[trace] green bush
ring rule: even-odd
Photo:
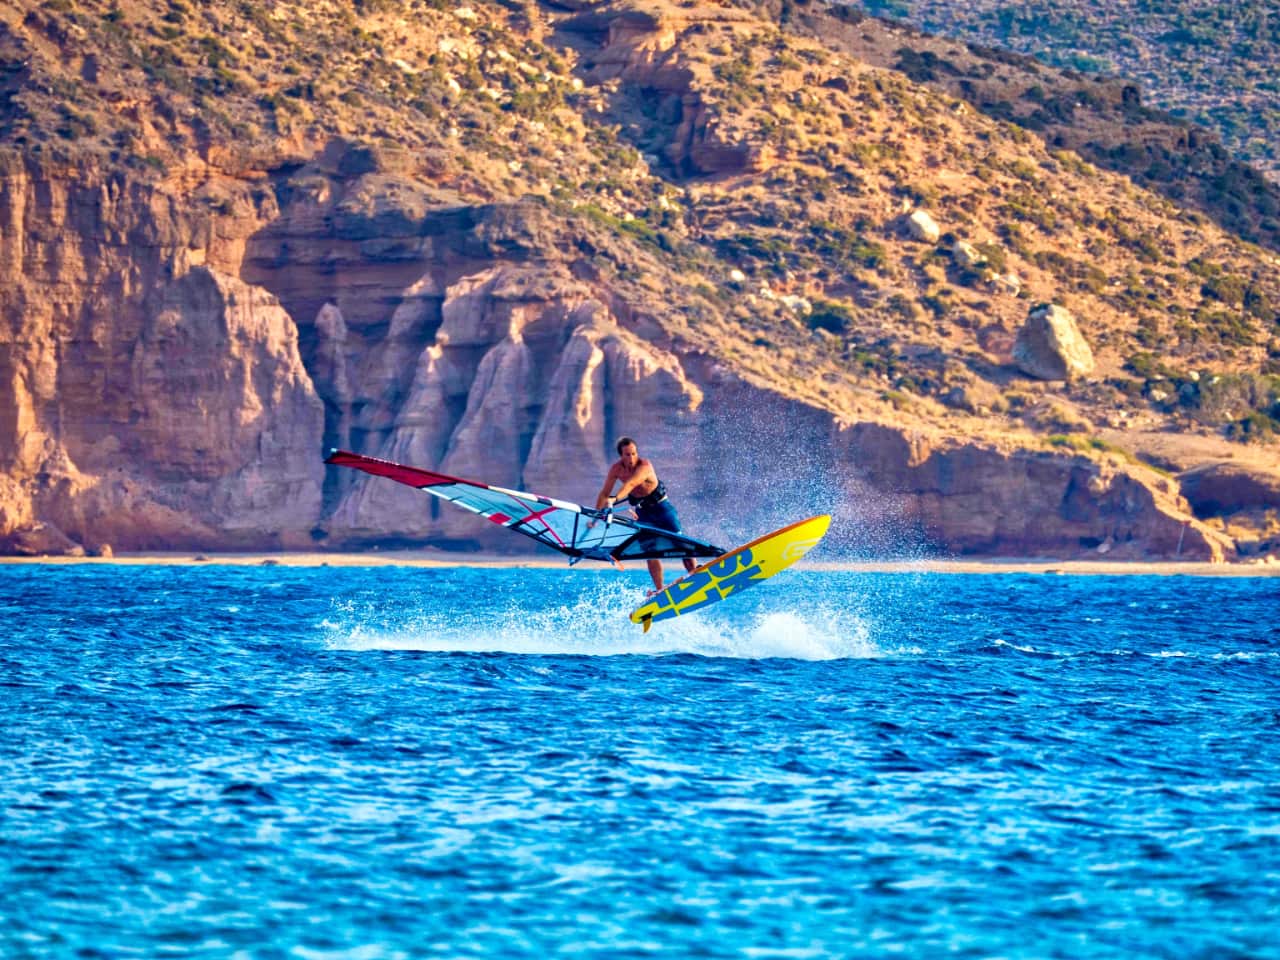
[[[813,303],[813,309],[806,319],[808,326],[812,329],[822,329],[838,335],[847,335],[853,328],[855,318],[851,309],[846,305],[837,301],[829,301],[821,300]]]
[[[922,311],[917,301],[900,293],[896,293],[888,298],[886,305],[891,312],[909,321],[914,321],[922,317]]]
[[[1045,437],[1045,442],[1050,446],[1070,449],[1080,452],[1087,452],[1095,448],[1089,437],[1079,434],[1053,434]]]
[[[1242,302],[1244,309],[1253,316],[1265,322],[1274,322],[1278,319],[1276,310],[1265,292],[1250,284],[1245,290]]]
[[[1211,310],[1202,306],[1196,310],[1193,318],[1207,337],[1227,345],[1248,346],[1254,344],[1255,332],[1243,315],[1223,310]]]
[[[1229,275],[1219,274],[1207,278],[1201,287],[1200,291],[1202,295],[1235,307],[1243,305],[1246,292],[1246,284],[1242,279]]]
[[[1219,423],[1238,418],[1242,409],[1262,412],[1268,416],[1279,413],[1277,406],[1280,401],[1280,378],[1246,373],[1233,374],[1218,374],[1201,377],[1197,385],[1194,407],[1206,421]]]
[[[1170,379],[1174,375],[1164,366],[1154,354],[1147,352],[1143,352],[1132,355],[1126,361],[1123,367],[1141,378],[1147,380],[1165,377]]]
[[[998,273],[1003,273],[1007,265],[1007,256],[1005,250],[1000,245],[991,243],[975,243],[975,249],[986,258],[987,265]]]
[[[1280,430],[1280,421],[1266,413],[1259,411],[1253,411],[1227,428],[1227,436],[1231,439],[1243,442],[1270,442]]]

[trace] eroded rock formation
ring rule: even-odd
[[[519,547],[464,513],[440,509],[418,491],[321,467],[322,451],[331,445],[590,502],[607,467],[616,433],[635,433],[671,485],[691,529],[729,541],[801,510],[836,507],[849,549],[882,551],[909,541],[963,553],[1060,554],[1103,546],[1133,553],[1221,558],[1230,543],[1193,520],[1170,483],[1136,468],[921,434],[897,425],[843,422],[832,413],[756,386],[719,362],[675,353],[671,344],[644,338],[615,314],[608,285],[576,276],[572,259],[544,254],[573,246],[538,205],[465,209],[379,171],[343,177],[337,166],[293,174],[285,190],[256,194],[252,183],[209,174],[194,193],[225,197],[229,218],[196,213],[167,188],[111,179],[66,180],[39,169],[8,165],[3,196],[6,334],[0,536],[9,551],[249,547],[388,542]]]
[[[143,184],[120,174],[57,170],[10,156],[0,169],[0,321],[5,349],[0,354],[0,466],[6,477],[0,514],[0,548],[14,548],[44,523],[87,548],[109,542],[121,549],[301,545],[319,515],[321,472],[314,460],[323,411],[297,349],[297,327],[272,295],[211,264],[214,259],[232,263],[252,219],[213,219],[176,184]],[[236,183],[244,212],[255,210],[248,184]],[[201,189],[223,186],[222,178],[206,175]]]

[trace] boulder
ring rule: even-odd
[[[991,286],[996,292],[1018,297],[1021,292],[1022,284],[1021,278],[1015,273],[1011,271],[1002,275],[993,273],[988,281]]]
[[[928,213],[922,210],[916,210],[907,217],[907,226],[909,234],[912,238],[925,243],[936,243],[941,235],[940,227]]]
[[[964,270],[976,270],[987,263],[987,257],[971,244],[962,240],[957,240],[952,247],[952,256],[956,264]]]
[[[1024,325],[1019,331],[1012,350],[1012,358],[1018,369],[1032,377],[1044,380],[1070,380],[1088,375],[1095,368],[1092,350],[1078,328],[1074,318],[1068,310],[1056,304],[1040,304],[1032,308]]]

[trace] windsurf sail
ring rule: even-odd
[[[618,515],[606,522],[605,513],[573,503],[490,485],[336,449],[325,460],[327,464],[349,467],[418,488],[567,555],[571,564],[583,558],[610,562],[630,559],[715,558],[726,552],[721,548],[698,539],[652,527]]]

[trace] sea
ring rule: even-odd
[[[792,570],[732,600],[641,632],[626,615],[643,597],[642,569],[241,565],[0,564],[0,956],[99,958],[632,958],[1021,957],[1280,958],[1280,578]]]

